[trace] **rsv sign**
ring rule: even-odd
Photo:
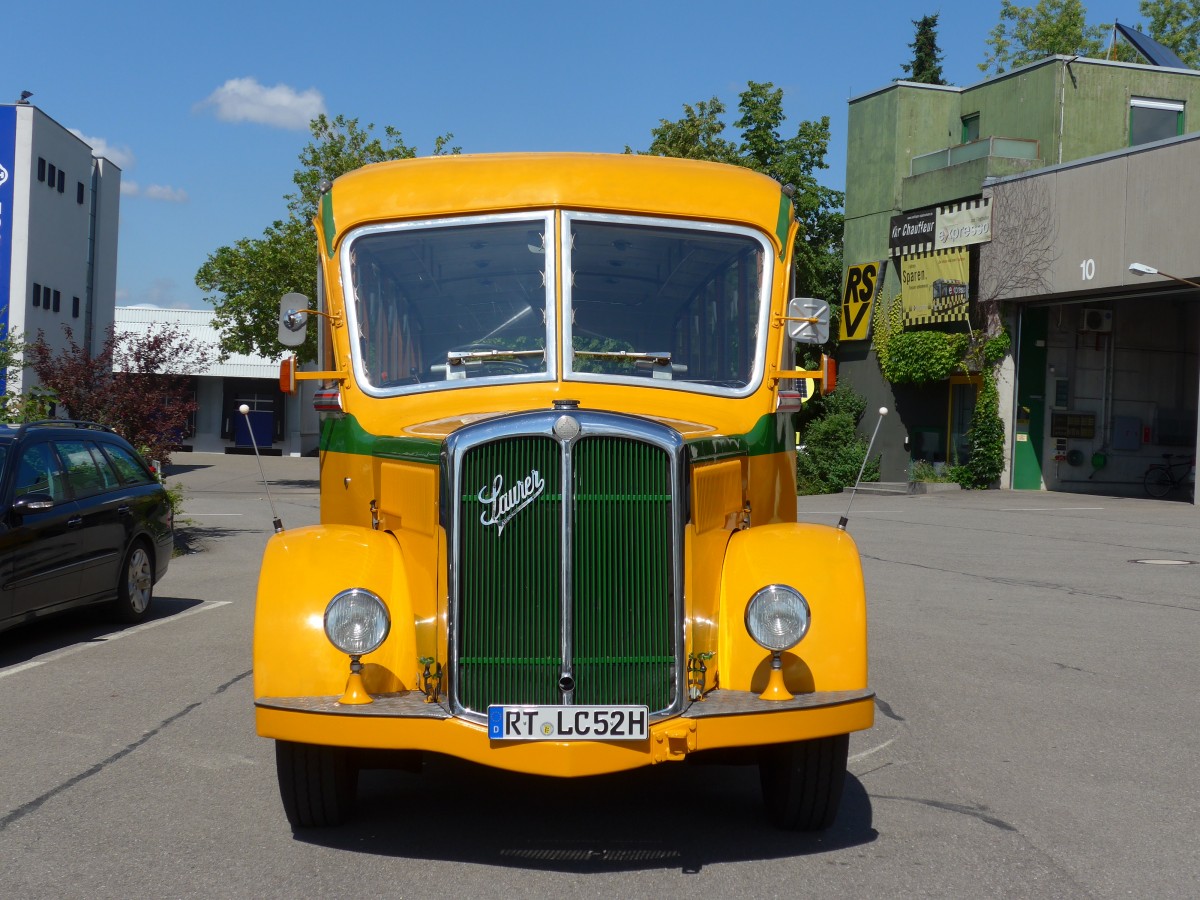
[[[869,339],[870,334],[872,313],[874,302],[880,295],[887,268],[887,260],[854,265],[847,268],[839,332],[840,341],[856,341]]]

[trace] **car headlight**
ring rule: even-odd
[[[789,586],[774,584],[763,588],[756,592],[748,604],[745,617],[747,630],[753,639],[762,647],[773,652],[782,652],[795,646],[807,633],[811,619],[810,610],[806,600],[799,592]]]
[[[324,617],[324,630],[331,643],[342,652],[352,656],[359,656],[372,652],[382,644],[390,631],[390,618],[384,602],[373,592],[360,588],[353,588],[338,593],[327,606]]]

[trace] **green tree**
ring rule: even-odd
[[[981,71],[1000,74],[1010,69],[1057,54],[1102,57],[1111,35],[1111,24],[1090,26],[1086,24],[1086,9],[1080,0],[1039,0],[1036,6],[1020,6],[1009,0],[1002,0],[999,21],[990,33],[986,43],[992,50],[978,66]]]
[[[382,137],[373,136],[374,124],[359,127],[358,119],[327,118],[323,113],[310,123],[312,141],[299,152],[300,166],[293,175],[296,192],[284,196],[289,214],[268,227],[260,238],[243,238],[212,253],[196,274],[195,280],[215,309],[214,323],[221,333],[220,352],[224,357],[232,353],[257,354],[277,360],[285,350],[277,342],[277,320],[280,296],[293,291],[316,296],[317,248],[311,224],[319,206],[321,184],[369,163],[414,157],[418,150],[405,144],[398,129],[386,125]],[[298,354],[307,361],[316,359],[316,329],[310,329],[308,341]],[[434,154],[459,152],[459,148],[447,148],[452,134],[436,138]]]
[[[1147,32],[1152,38],[1170,48],[1191,68],[1200,67],[1200,0],[1142,0],[1139,7],[1140,13],[1148,19]]]
[[[48,417],[53,398],[44,389],[37,387],[24,394],[11,391],[11,386],[16,383],[25,364],[23,357],[25,342],[19,332],[4,330],[0,332],[0,375],[4,380],[4,389],[0,396],[0,423],[17,423],[31,421]]]
[[[907,80],[918,83],[941,85],[945,84],[941,64],[943,57],[937,42],[937,26],[940,13],[936,13],[911,22],[916,28],[914,42],[908,45],[915,53],[911,63],[902,65],[902,69],[908,76]]]
[[[769,83],[750,82],[739,98],[739,117],[732,126],[740,131],[741,139],[738,143],[725,138],[724,105],[717,97],[684,107],[684,117],[674,121],[663,119],[651,133],[650,154],[721,162],[749,167],[795,188],[793,199],[800,228],[795,247],[799,293],[825,299],[835,305],[840,295],[843,193],[819,184],[815,172],[828,167],[825,158],[830,138],[829,117],[801,122],[794,135],[785,138],[782,134],[784,119],[782,90]]]

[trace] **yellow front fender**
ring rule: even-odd
[[[417,670],[414,619],[403,557],[396,539],[388,533],[355,526],[317,525],[274,534],[266,546],[259,580],[254,633],[254,680],[256,697],[341,695],[349,674],[350,658],[332,645],[324,633],[323,619],[326,606],[339,591],[356,587],[372,591],[384,601],[392,618],[389,636],[378,650],[363,657],[365,688],[372,693],[404,691],[413,688]]]
[[[782,656],[785,684],[794,694],[861,689],[867,687],[867,642],[865,596],[861,565],[856,545],[848,534],[832,527],[800,523],[778,523],[736,532],[729,543],[722,572],[720,603],[720,638],[716,664],[720,687],[761,692],[766,688],[771,654],[754,642],[745,628],[745,609],[754,592],[770,584],[786,584],[796,589],[807,599],[811,612],[811,627],[803,640]]]

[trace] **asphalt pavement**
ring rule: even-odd
[[[553,782],[434,758],[422,773],[365,773],[355,820],[340,830],[294,833],[287,827],[276,789],[272,747],[254,734],[250,647],[257,568],[276,513],[289,529],[318,520],[318,463],[314,458],[265,457],[266,486],[254,457],[177,453],[166,477],[185,491],[181,528],[193,553],[177,558],[158,587],[151,621],[122,629],[87,611],[0,634],[0,894],[36,898],[400,896],[656,897],[671,894],[717,897],[1192,898],[1200,895],[1200,852],[1195,836],[1200,777],[1195,740],[1200,731],[1200,513],[1191,505],[1149,500],[1003,491],[855,497],[847,525],[862,554],[869,609],[871,684],[877,692],[876,726],[852,736],[843,808],[830,831],[812,836],[778,833],[763,823],[754,771],[670,765],[604,778]],[[851,498],[846,494],[800,498],[800,519],[835,524]]]

